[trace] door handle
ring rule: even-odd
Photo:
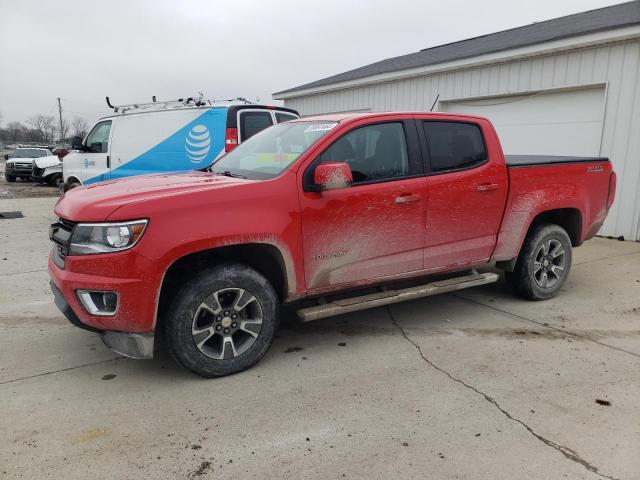
[[[110,157],[108,154],[106,157],[106,162],[107,168],[110,168]]]
[[[476,190],[479,192],[486,192],[495,190],[499,189],[499,185],[497,184],[491,183],[487,183],[485,184],[481,184],[476,186]]]
[[[404,204],[413,203],[417,202],[421,200],[421,195],[413,194],[409,192],[405,192],[407,193],[400,194],[399,196],[395,197],[394,202],[396,204]]]

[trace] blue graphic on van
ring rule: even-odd
[[[224,148],[227,114],[227,107],[218,107],[209,109],[169,137],[147,151],[111,171],[110,179],[114,179],[137,175],[166,172],[191,170],[200,166],[204,166],[213,161],[219,152]],[[96,176],[83,182],[85,184],[95,183],[104,180],[108,173]]]

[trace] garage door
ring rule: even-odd
[[[598,88],[546,93],[536,93],[514,96],[506,96],[480,100],[469,100],[445,103],[445,111],[486,116],[492,120],[500,137],[505,154],[573,155],[578,156],[600,156],[600,149],[604,112],[604,99],[605,91],[604,87]]]

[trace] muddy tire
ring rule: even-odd
[[[5,174],[5,178],[7,182],[15,182],[17,177],[9,175]]]
[[[279,319],[279,301],[273,286],[260,273],[245,265],[229,262],[225,262],[202,271],[186,282],[177,292],[166,315],[165,336],[170,352],[180,365],[203,377],[219,377],[239,372],[251,367],[262,358],[272,343]]]
[[[571,241],[566,231],[558,225],[545,223],[533,227],[527,236],[517,261],[514,271],[506,276],[507,280],[511,283],[519,295],[527,299],[537,301],[551,298],[556,295],[566,280],[570,270],[572,261],[572,248]]]

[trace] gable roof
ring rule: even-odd
[[[292,93],[297,91],[365,78],[371,76],[431,65],[483,55],[565,38],[640,24],[640,0],[634,1],[570,15],[511,29],[425,49],[417,52],[387,59],[283,91],[274,93],[274,96]]]

